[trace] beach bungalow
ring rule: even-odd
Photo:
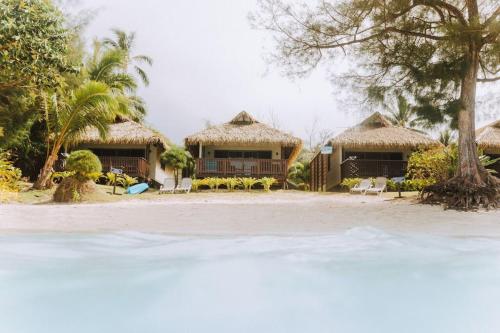
[[[409,154],[419,148],[429,148],[441,145],[438,141],[414,130],[394,125],[380,113],[376,112],[357,125],[346,130],[329,141],[323,151],[317,154],[311,161],[311,191],[326,191],[331,190],[338,186],[344,178],[364,178],[381,176],[391,178],[405,175]]]
[[[492,123],[477,130],[476,131],[476,141],[480,149],[482,149],[484,154],[489,156],[492,158],[500,158],[500,120],[497,120]],[[487,167],[497,171],[497,178],[500,174],[500,161],[492,165]]]
[[[110,126],[108,135],[105,140],[101,139],[97,130],[93,128],[86,130],[74,146],[73,149],[88,149],[98,156],[103,166],[103,172],[108,172],[111,167],[123,169],[125,173],[131,176],[140,178],[142,180],[153,180],[162,184],[165,177],[173,177],[171,172],[161,167],[160,160],[160,154],[170,147],[168,141],[164,136],[140,123],[130,120],[120,120]]]
[[[189,136],[185,140],[185,145],[196,161],[196,174],[197,178],[214,177],[273,177],[282,183],[286,180],[287,172],[289,164],[294,161],[301,149],[302,143],[301,139],[262,123],[258,121],[246,112],[242,111],[227,123],[211,127]]]

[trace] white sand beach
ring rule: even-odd
[[[392,232],[429,233],[439,235],[478,237],[500,237],[500,211],[461,212],[444,210],[440,206],[419,205],[414,198],[394,199],[394,193],[387,193],[380,197],[342,194],[326,194],[281,191],[270,193],[206,193],[183,195],[161,195],[158,199],[132,200],[101,204],[58,205],[52,204],[30,205],[13,204],[0,206],[0,233],[35,232],[89,232],[128,231],[154,232],[178,235],[268,235],[317,234],[341,231],[360,226],[369,226]]]

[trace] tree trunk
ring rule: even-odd
[[[479,63],[479,51],[473,42],[470,44],[467,56],[467,69],[461,85],[460,102],[461,106],[458,117],[459,141],[458,139],[459,161],[456,177],[464,179],[469,182],[479,185],[484,185],[487,172],[478,159],[477,146],[475,140],[475,102],[477,79],[477,75]]]
[[[40,173],[36,182],[34,183],[33,188],[38,190],[45,189],[49,187],[50,177],[53,170],[53,167],[57,159],[57,151],[53,151],[48,157],[43,167],[40,172]]]

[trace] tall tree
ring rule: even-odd
[[[491,82],[499,80],[500,64],[500,7],[497,0],[371,0],[342,0],[334,2],[320,1],[316,8],[305,5],[296,6],[280,0],[260,0],[260,10],[252,17],[256,25],[274,33],[277,48],[273,54],[275,62],[288,68],[290,74],[301,75],[309,73],[324,58],[334,60],[341,54],[345,54],[361,65],[359,71],[350,78],[366,87],[367,94],[373,98],[380,98],[395,90],[402,90],[412,94],[417,103],[417,113],[431,122],[440,123],[447,117],[454,119],[459,131],[459,165],[456,175],[449,181],[432,188],[428,195],[431,200],[444,200],[450,207],[469,208],[480,205],[489,206],[498,204],[500,200],[500,185],[498,180],[490,175],[480,163],[475,142],[475,108],[476,88],[477,82]]]
[[[124,52],[126,57],[123,66],[125,71],[128,71],[129,66],[133,66],[133,68],[136,73],[141,79],[146,86],[149,85],[149,78],[146,72],[140,65],[143,64],[148,64],[150,67],[153,63],[152,58],[146,55],[136,55],[132,54],[133,50],[135,46],[135,32],[127,33],[125,31],[118,29],[113,29],[112,31],[115,38],[105,38],[103,41],[104,45],[109,46],[115,49],[120,50]]]
[[[42,89],[58,87],[61,83],[63,74],[74,71],[68,59],[70,42],[72,37],[71,31],[66,27],[64,16],[61,12],[51,1],[39,0],[22,1],[14,0],[2,0],[0,4],[0,125],[3,129],[4,135],[0,143],[0,147],[7,147],[12,140],[17,140],[20,135],[26,135],[37,114],[35,110],[36,98]]]

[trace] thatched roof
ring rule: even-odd
[[[204,145],[211,144],[215,145],[234,144],[244,145],[261,144],[278,144],[287,147],[300,147],[302,143],[301,139],[259,122],[246,112],[242,111],[229,122],[217,126],[213,126],[189,136],[185,139],[186,145],[195,145],[201,143]]]
[[[109,131],[106,139],[102,140],[96,128],[90,128],[85,131],[76,142],[78,144],[145,144],[159,144],[166,150],[170,145],[167,139],[159,133],[141,124],[131,120],[121,120],[109,126]]]
[[[483,149],[500,149],[500,120],[497,120],[492,123],[477,130],[476,131],[476,141],[479,147]]]
[[[420,147],[440,146],[439,141],[433,139],[426,135],[411,129],[393,125],[388,119],[378,112],[376,112],[359,124],[346,130],[334,138],[329,142],[333,145],[339,145],[345,148],[370,148],[374,149],[377,148],[414,149]]]

